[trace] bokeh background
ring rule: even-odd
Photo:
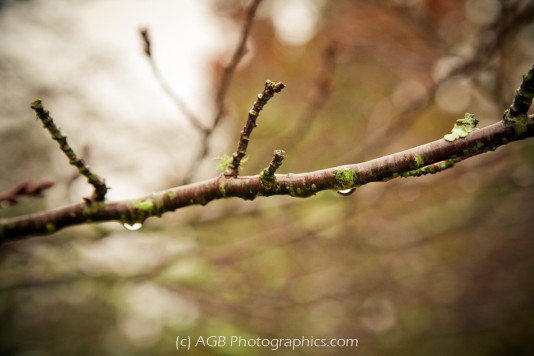
[[[233,152],[249,108],[266,79],[285,82],[288,87],[265,107],[254,130],[243,174],[258,174],[268,163],[275,148],[287,151],[281,173],[308,171],[367,160],[441,138],[466,111],[475,114],[483,127],[500,119],[524,73],[534,62],[534,4],[520,0],[266,0],[260,5],[244,57],[235,74],[224,105],[225,116],[210,138],[208,156],[198,162],[201,135],[161,87],[142,48],[139,28],[150,29],[154,62],[171,88],[204,123],[211,123],[217,109],[214,98],[221,74],[239,38],[247,1],[0,0],[0,192],[24,181],[50,179],[57,183],[40,198],[22,198],[18,205],[0,207],[0,218],[77,203],[91,191],[35,119],[29,103],[39,96],[73,146],[110,185],[109,199],[133,198],[183,183],[186,177],[196,181],[218,175],[216,157]],[[440,174],[365,185],[348,197],[325,191],[305,200],[286,197],[215,201],[204,207],[191,207],[150,219],[137,231],[128,231],[116,222],[71,227],[54,234],[0,246],[0,353],[7,355],[174,355],[176,336],[236,335],[248,338],[358,338],[358,348],[280,348],[279,355],[452,355],[518,355],[534,353],[534,268],[532,231],[534,216],[534,143],[527,139],[465,161]],[[268,348],[206,347],[191,349],[187,355],[269,355]]]

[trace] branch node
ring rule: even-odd
[[[233,154],[233,158],[228,168],[224,174],[227,177],[237,177],[239,168],[241,164],[241,160],[245,157],[252,130],[257,126],[256,121],[260,112],[267,103],[274,95],[275,93],[279,93],[286,86],[281,82],[276,83],[268,80],[265,83],[265,87],[261,94],[257,94],[257,99],[248,113],[248,118],[243,129],[240,132],[240,137],[237,149]]]
[[[67,137],[62,134],[60,130],[55,124],[47,109],[45,110],[40,99],[36,99],[31,105],[31,107],[35,112],[37,117],[43,124],[44,128],[48,130],[53,140],[54,140],[59,144],[60,148],[68,158],[70,164],[77,168],[80,173],[86,177],[88,182],[94,187],[94,191],[91,197],[91,201],[104,201],[108,188],[105,183],[105,180],[91,171],[83,159],[79,158],[67,142]]]

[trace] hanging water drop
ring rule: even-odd
[[[136,222],[132,224],[127,223],[123,223],[123,227],[127,229],[127,230],[134,231],[138,230],[142,228],[142,223]]]
[[[356,188],[347,188],[349,189],[345,189],[337,191],[337,193],[343,196],[347,196],[350,195],[356,191]]]

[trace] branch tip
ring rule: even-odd
[[[275,150],[273,154],[273,156],[270,163],[269,162],[269,166],[264,169],[260,174],[260,180],[274,181],[274,175],[278,169],[282,164],[282,162],[285,157],[284,158],[285,151],[283,150]]]
[[[145,54],[149,57],[151,57],[151,42],[148,28],[146,27],[141,27],[139,30],[140,35],[143,42],[143,50]]]
[[[522,121],[528,120],[528,111],[532,103],[534,96],[534,64],[523,77],[521,84],[517,89],[511,106],[504,112],[503,121],[506,125],[516,127],[518,122],[523,125]]]
[[[240,132],[240,137],[237,149],[233,154],[233,158],[228,168],[224,174],[227,177],[237,177],[239,168],[241,164],[241,160],[245,157],[252,130],[257,126],[256,121],[260,112],[267,103],[274,95],[276,93],[281,92],[286,85],[281,82],[274,82],[270,80],[267,80],[263,91],[257,95],[257,98],[252,107],[248,113],[248,118],[243,129]]]
[[[29,181],[24,181],[20,183],[15,187],[9,190],[0,193],[0,207],[6,207],[18,203],[18,198],[22,196],[37,197],[41,197],[43,192],[44,191],[52,187],[55,183],[49,180],[44,180],[37,183],[32,183]]]

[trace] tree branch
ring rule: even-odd
[[[155,78],[162,89],[184,115],[191,125],[201,132],[204,133],[208,132],[209,130],[193,112],[189,108],[183,100],[174,92],[169,84],[165,79],[158,67],[153,56],[152,45],[148,28],[144,27],[139,29],[139,31],[143,44],[143,50],[148,59]]]
[[[213,200],[235,197],[251,201],[259,196],[286,195],[297,197],[308,197],[324,190],[335,189],[343,195],[351,194],[358,186],[373,182],[385,182],[398,177],[411,177],[440,172],[463,160],[485,152],[492,151],[505,144],[534,136],[534,115],[528,116],[527,112],[534,96],[534,66],[532,66],[516,92],[511,108],[506,110],[503,120],[482,129],[476,129],[477,119],[471,114],[466,114],[464,118],[456,121],[451,133],[438,140],[417,147],[362,163],[341,166],[301,174],[273,174],[281,166],[283,151],[276,151],[270,165],[258,175],[237,177],[237,169],[246,150],[250,133],[255,124],[258,113],[272,96],[284,88],[284,84],[267,81],[264,92],[260,94],[249,114],[249,119],[241,135],[238,151],[234,154],[233,169],[227,174],[201,182],[177,187],[136,199],[107,203],[103,201],[107,189],[103,180],[90,171],[82,160],[78,159],[40,101],[36,100],[31,106],[69,159],[70,163],[76,166],[95,188],[92,200],[87,199],[82,203],[55,210],[0,220],[0,243],[38,234],[50,234],[68,226],[91,222],[108,221],[119,221],[137,229],[147,218],[192,205],[205,205]]]
[[[32,183],[28,181],[25,181],[19,184],[15,187],[11,189],[6,191],[0,192],[0,207],[6,207],[10,205],[18,203],[18,197],[25,196],[38,197],[42,196],[42,192],[50,188],[54,185],[54,181],[45,180],[38,183]]]
[[[37,99],[31,104],[31,108],[35,111],[37,118],[42,121],[43,126],[47,129],[54,140],[59,144],[60,148],[68,158],[70,164],[77,168],[80,173],[87,178],[87,181],[95,188],[90,200],[98,202],[104,201],[108,188],[105,183],[104,179],[103,179],[89,169],[89,166],[85,163],[83,159],[79,158],[67,142],[67,137],[63,135],[55,124],[52,118],[49,114],[49,111],[44,109],[41,100]]]
[[[384,182],[399,177],[417,176],[441,171],[459,160],[493,150],[508,143],[534,136],[534,117],[531,117],[524,131],[519,132],[500,122],[472,132],[466,137],[457,139],[452,142],[442,139],[400,152],[361,163],[329,168],[317,171],[297,174],[275,174],[272,184],[262,184],[261,175],[227,178],[223,175],[201,182],[177,187],[164,191],[151,194],[137,199],[104,203],[100,202],[90,204],[86,202],[50,211],[0,220],[0,242],[4,243],[33,235],[53,233],[65,227],[91,222],[118,221],[131,224],[136,222],[143,223],[147,218],[192,205],[205,205],[214,200],[233,197],[252,200],[260,196],[287,195],[295,197],[308,197],[325,190],[342,190],[351,189],[372,182]]]

